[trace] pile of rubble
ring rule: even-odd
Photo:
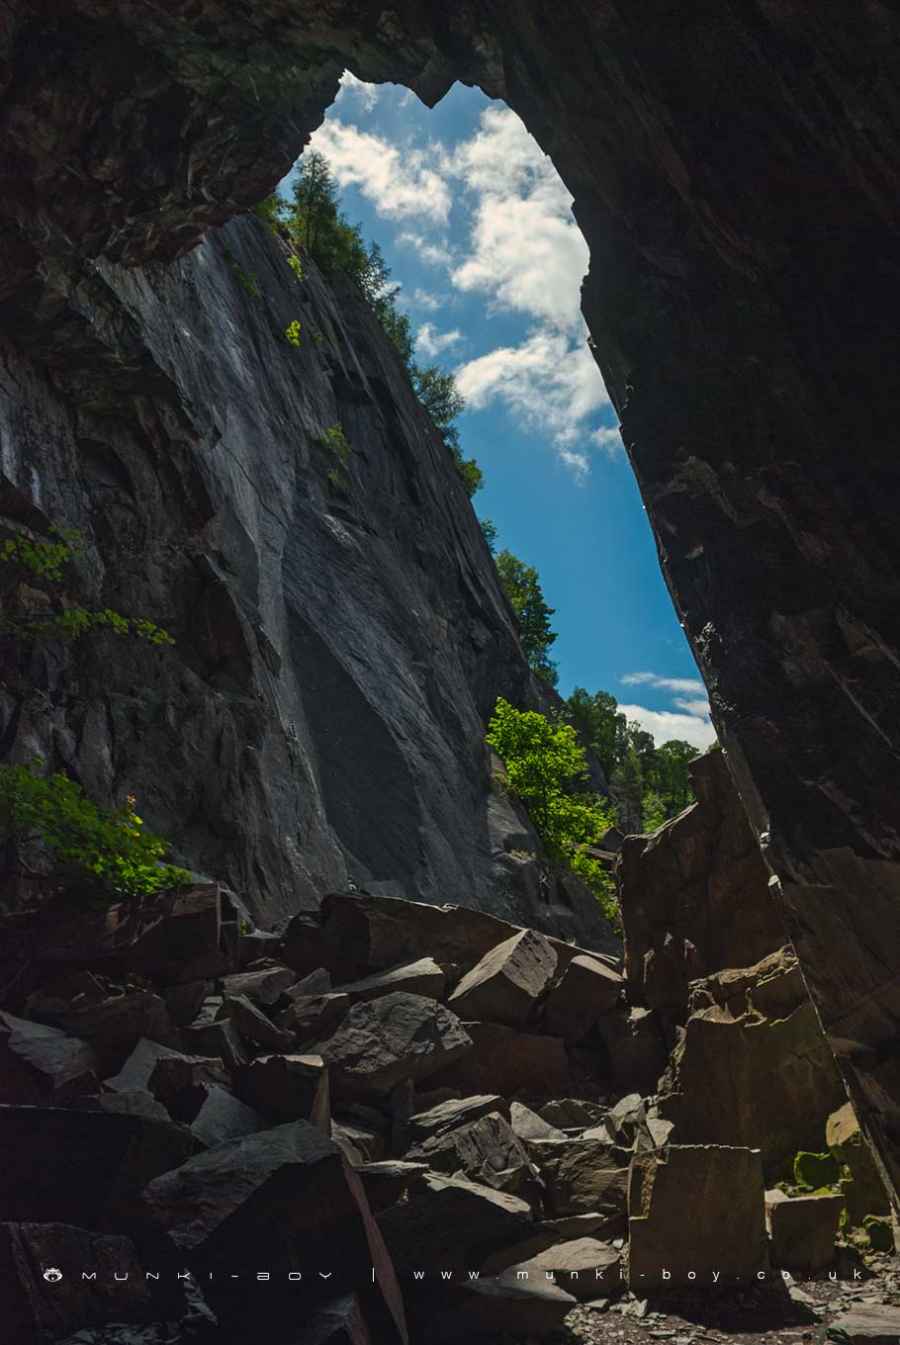
[[[280,936],[247,930],[224,892],[209,883],[142,914],[109,912],[11,923],[0,1031],[0,1135],[7,1160],[0,1171],[2,1279],[9,1284],[6,1340],[124,1341],[124,1323],[173,1323],[166,1340],[239,1340],[264,1330],[267,1345],[297,1345],[489,1338],[502,1333],[538,1338],[557,1329],[574,1308],[660,1290],[759,1286],[784,1268],[810,1272],[832,1262],[839,1214],[855,1193],[854,1221],[883,1211],[883,1193],[837,1083],[789,948],[779,948],[745,970],[712,970],[695,946],[692,977],[671,977],[665,1005],[646,1003],[653,976],[637,976],[634,948],[645,972],[686,960],[661,909],[629,946],[628,978],[615,959],[475,911],[359,894],[330,895],[317,916],[298,915]],[[829,1142],[839,1148],[846,1191],[792,1195],[774,1185],[798,1147],[815,1148],[834,1105]],[[660,834],[654,844],[678,847],[678,828],[689,829],[693,854],[700,804]]]

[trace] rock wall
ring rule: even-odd
[[[434,103],[456,78],[475,82],[519,111],[569,185],[593,257],[583,304],[656,534],[663,568],[710,689],[713,707],[756,832],[763,838],[808,985],[862,1116],[895,1188],[900,1177],[900,1076],[897,1065],[900,857],[900,796],[895,783],[900,718],[896,423],[897,268],[898,15],[881,0],[823,6],[811,0],[707,0],[686,10],[653,1],[508,5],[482,0],[451,8],[412,0],[385,9],[377,0],[266,0],[239,11],[219,0],[149,7],[126,0],[75,0],[63,14],[34,0],[12,0],[0,19],[0,81],[5,152],[0,289],[4,326],[49,364],[72,358],[82,331],[69,299],[84,290],[98,258],[134,265],[175,256],[278,180],[329,102],[345,64],[362,78],[400,80]],[[104,370],[105,396],[119,369]]]
[[[171,630],[177,644],[163,651],[111,636],[83,640],[68,653],[46,647],[3,698],[5,747],[15,760],[40,755],[68,768],[100,800],[137,793],[142,812],[193,868],[231,882],[265,923],[277,922],[350,878],[376,892],[483,906],[594,943],[615,944],[587,890],[540,880],[536,838],[524,818],[492,788],[482,733],[497,694],[532,696],[531,681],[487,548],[448,453],[413,395],[399,358],[370,312],[346,283],[326,284],[310,264],[302,281],[289,268],[287,246],[256,219],[244,219],[212,234],[182,261],[135,271],[104,261],[68,293],[82,323],[82,345],[65,367],[49,370],[9,347],[0,402],[4,492],[0,508],[9,520],[77,527],[88,545],[79,563],[82,591],[100,604],[150,617]],[[350,445],[345,464],[323,432],[337,425]],[[283,338],[294,319],[302,325],[299,348]]]

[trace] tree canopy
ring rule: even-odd
[[[550,627],[550,620],[555,610],[548,605],[544,596],[537,570],[519,559],[508,550],[503,550],[495,559],[501,583],[516,616],[523,651],[531,669],[551,685],[556,685],[558,675],[556,666],[549,656],[549,651],[558,636]]]

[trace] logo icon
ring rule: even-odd
[[[43,1271],[43,1276],[44,1280],[53,1283],[61,1281],[63,1277],[62,1272],[57,1268],[52,1267]]]

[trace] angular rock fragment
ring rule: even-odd
[[[567,1138],[563,1131],[552,1125],[541,1116],[520,1102],[513,1101],[510,1107],[510,1123],[514,1133],[526,1146],[529,1141],[544,1140],[563,1140]]]
[[[664,1285],[675,1288],[690,1284],[701,1271],[719,1270],[722,1287],[751,1283],[757,1272],[768,1268],[762,1163],[759,1151],[740,1147],[671,1145],[654,1153],[639,1153],[632,1160],[628,1192],[629,1230],[629,1285],[638,1293]],[[702,1211],[702,1218],[685,1219],[685,1210]]]
[[[291,1034],[294,1040],[301,1045],[321,1038],[339,1026],[350,1007],[350,998],[342,993],[324,993],[294,997],[289,1005],[277,1017],[277,1024],[280,1029]]]
[[[0,1012],[0,1101],[28,1103],[62,1103],[79,1096],[97,1092],[100,1067],[95,1051],[87,1042],[70,1036],[56,1028],[22,1019],[5,1012]]]
[[[294,1043],[295,1033],[278,1028],[246,995],[226,995],[219,1013],[222,1018],[230,1018],[243,1038],[263,1050],[276,1051],[289,1051]]]
[[[199,979],[168,987],[161,992],[172,1022],[177,1026],[184,1026],[193,1021],[201,1010],[204,1001],[210,993],[214,982],[209,980]]]
[[[409,1132],[412,1142],[418,1143],[459,1125],[466,1124],[494,1111],[508,1118],[510,1110],[508,1103],[497,1094],[482,1094],[438,1104],[430,1109],[413,1114],[408,1121]]]
[[[526,1337],[530,1340],[538,1340],[558,1334],[567,1314],[579,1304],[577,1299],[542,1275],[522,1280],[514,1269],[497,1276],[460,1283],[452,1293],[451,1301],[444,1307],[435,1323],[433,1339],[439,1342],[457,1342],[483,1338],[494,1339],[500,1334]]]
[[[379,972],[369,977],[335,987],[337,992],[347,995],[351,1003],[363,1002],[396,991],[401,991],[440,1000],[444,993],[446,977],[443,971],[431,957],[427,957]]]
[[[848,1102],[830,1115],[826,1125],[826,1144],[840,1165],[848,1171],[842,1176],[840,1183],[851,1225],[860,1226],[867,1215],[889,1215],[890,1205],[880,1174],[860,1128],[852,1104]]]
[[[406,1202],[392,1206],[381,1214],[379,1221],[386,1242],[398,1269],[440,1268],[458,1270],[477,1269],[488,1255],[510,1242],[521,1241],[530,1230],[533,1220],[531,1208],[523,1199],[466,1180],[427,1173],[410,1189]]]
[[[626,1010],[619,1008],[601,1017],[596,1024],[596,1034],[602,1041],[607,1055],[611,1082],[617,1093],[634,1091],[645,1095],[656,1092],[657,1083],[667,1064],[668,1054],[658,1019],[651,1010],[639,1007]]]
[[[395,1159],[389,1159],[375,1162],[361,1164],[357,1169],[373,1212],[377,1212],[396,1203],[404,1194],[428,1169],[427,1164]]]
[[[364,1164],[376,1163],[384,1157],[385,1149],[385,1141],[383,1135],[375,1131],[367,1129],[345,1118],[331,1120],[331,1138],[339,1145],[349,1162],[356,1168]]]
[[[832,1320],[831,1327],[835,1339],[855,1345],[895,1345],[900,1336],[900,1308],[895,1304],[860,1304]]]
[[[312,1321],[301,1327],[299,1335],[295,1335],[290,1345],[372,1345],[373,1338],[366,1323],[364,1310],[357,1294],[349,1293],[319,1308]]]
[[[789,1197],[779,1189],[773,1189],[765,1192],[765,1213],[770,1235],[772,1264],[776,1267],[790,1271],[815,1273],[831,1265],[835,1256],[835,1242],[840,1215],[843,1207],[843,1197],[838,1194],[799,1196]]]
[[[533,1100],[564,1094],[570,1083],[569,1061],[563,1039],[526,1033],[498,1024],[478,1022],[464,1024],[473,1047],[458,1063],[444,1070],[433,1080],[433,1084],[456,1089],[464,1094],[498,1092],[508,1098],[518,1097]]]
[[[621,1270],[622,1253],[610,1244],[586,1236],[560,1242],[515,1265],[506,1275],[527,1273],[529,1280],[551,1277],[554,1283],[578,1300],[587,1300],[601,1296],[619,1294],[627,1285]]]
[[[455,1015],[444,1006],[432,1000],[402,992],[394,992],[386,996],[352,1006],[334,1034],[317,1042],[312,1048],[327,1061],[332,1077],[333,1095],[347,1100],[386,1097],[404,1080],[416,1082],[457,1061],[471,1049],[471,1039]]]
[[[226,1089],[214,1084],[205,1087],[202,1103],[191,1123],[191,1132],[204,1146],[209,1147],[252,1134],[265,1129],[268,1123],[260,1114],[242,1102]]]
[[[624,986],[624,978],[604,963],[581,954],[572,960],[550,992],[545,1003],[543,1025],[548,1033],[576,1041],[586,1036],[600,1018],[615,1007]]]
[[[138,1089],[105,1092],[96,1098],[86,1100],[86,1109],[136,1116],[149,1120],[171,1122],[172,1118],[166,1107],[147,1090]]]
[[[229,1071],[236,1074],[249,1060],[249,1051],[236,1026],[231,1019],[217,1019],[211,1023],[195,1022],[182,1030],[182,1040],[187,1048],[195,1053],[222,1058]]]
[[[257,970],[241,972],[222,978],[224,997],[245,996],[261,1005],[270,1007],[276,1003],[287,989],[295,984],[296,976],[291,968],[277,964]]]
[[[223,919],[222,904],[222,889],[218,883],[196,885],[174,895],[168,911],[159,922],[153,925],[125,955],[128,968],[155,979],[169,986],[199,979],[211,979],[229,970],[229,960],[222,946]]]
[[[172,1047],[142,1037],[134,1046],[118,1073],[106,1079],[103,1084],[106,1089],[118,1092],[149,1091],[149,1083],[155,1069],[160,1060],[170,1058],[183,1058],[183,1054]]]
[[[426,1162],[432,1170],[465,1177],[474,1182],[517,1195],[533,1204],[539,1198],[540,1184],[527,1152],[506,1120],[498,1113],[490,1113],[471,1122],[437,1133],[415,1145],[406,1152],[408,1160]]]
[[[539,1115],[550,1124],[562,1130],[581,1129],[596,1126],[603,1122],[608,1109],[601,1103],[579,1098],[558,1098],[543,1103],[538,1109]]]
[[[319,913],[300,912],[291,919],[280,942],[279,958],[300,977],[305,978],[332,964],[329,955],[329,950],[323,938]],[[307,993],[320,993],[319,987]]]
[[[219,1085],[227,1088],[230,1081],[221,1058],[189,1056],[173,1053],[162,1057],[156,1062],[147,1084],[148,1091],[162,1103],[173,1118],[184,1123],[192,1123],[206,1098],[206,1090],[209,1085]]]
[[[534,1011],[557,969],[557,955],[548,939],[534,930],[523,930],[488,952],[461,980],[449,998],[449,1006],[463,1018],[498,1023],[522,1028]]]
[[[625,1215],[627,1197],[629,1153],[601,1138],[580,1137],[532,1143],[529,1147],[530,1155],[538,1165],[546,1187],[546,1208],[549,1216],[601,1212]]]
[[[325,967],[320,967],[303,977],[285,991],[285,995],[292,1000],[300,997],[313,996],[329,993],[332,989],[332,978],[330,973]]]
[[[240,1093],[247,1103],[274,1121],[305,1120],[316,1126],[327,1136],[330,1131],[330,1102],[329,1071],[320,1054],[271,1054],[254,1059],[241,1074]]]

